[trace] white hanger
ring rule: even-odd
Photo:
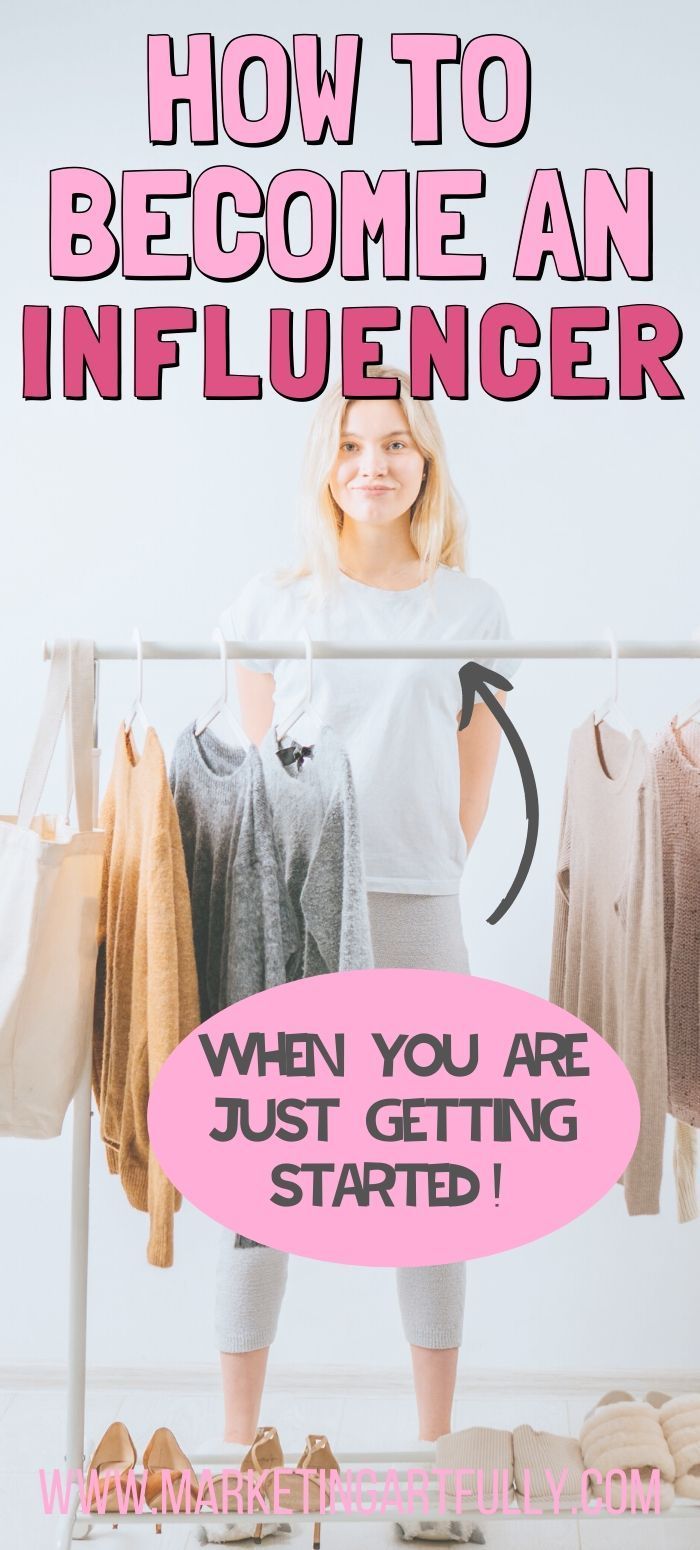
[[[691,704],[686,707],[684,711],[676,714],[673,718],[672,725],[678,730],[700,716],[700,698],[696,698]],[[700,639],[700,628],[694,630],[692,638],[696,640]]]
[[[142,639],[138,627],[134,627],[132,635],[135,645],[135,652],[137,667],[137,692],[129,713],[124,722],[125,732],[130,734],[137,719],[144,736],[149,728],[149,723],[143,707],[143,650]]]
[[[620,708],[618,701],[619,669],[619,654],[617,640],[613,630],[608,627],[605,632],[610,642],[612,670],[612,692],[596,709],[594,713],[594,724],[597,726],[608,717],[613,710],[622,729],[628,737],[632,736],[633,730],[632,726]]]
[[[691,721],[697,719],[700,715],[700,697],[686,707],[684,712],[676,714],[673,719],[673,724],[677,730],[680,730]]]
[[[251,748],[251,741],[232,710],[228,700],[228,677],[227,644],[222,630],[218,626],[213,633],[213,637],[219,647],[220,659],[222,671],[222,691],[206,713],[197,720],[194,730],[196,736],[200,736],[216,717],[221,715],[241,745],[246,749]]]
[[[308,632],[305,628],[302,633],[305,647],[306,673],[305,693],[302,698],[283,721],[276,726],[275,731],[276,738],[279,744],[287,736],[291,729],[304,714],[311,714],[320,728],[320,723],[312,705],[313,673],[313,643]]]

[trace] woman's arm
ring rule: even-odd
[[[236,680],[243,728],[253,743],[259,745],[272,723],[273,711],[274,677],[272,673],[259,673],[236,662]]]
[[[501,737],[501,729],[490,709],[481,701],[475,704],[469,726],[457,734],[460,771],[460,823],[470,851],[486,815]],[[501,704],[505,703],[506,691],[498,691],[496,696]]]

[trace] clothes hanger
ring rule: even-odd
[[[139,629],[135,626],[132,635],[135,645],[135,652],[137,668],[137,692],[129,713],[124,722],[124,728],[127,735],[131,734],[135,722],[138,721],[143,735],[147,733],[150,725],[143,706],[143,645]]]
[[[313,643],[308,632],[305,628],[302,633],[305,647],[306,673],[305,691],[303,697],[283,720],[275,726],[275,734],[278,745],[287,736],[293,727],[304,715],[311,715],[320,730],[321,724],[312,704],[313,676]]]
[[[594,713],[594,723],[596,727],[609,718],[610,713],[614,711],[621,730],[630,738],[633,734],[633,727],[618,704],[619,666],[619,651],[616,637],[612,629],[608,627],[605,632],[610,642],[612,671],[612,692],[596,709]]]
[[[697,720],[700,715],[700,698],[698,698],[681,713],[677,713],[673,718],[673,724],[676,730],[680,730],[692,721]]]
[[[227,643],[221,627],[217,627],[212,635],[218,645],[222,672],[222,691],[206,713],[196,721],[194,730],[197,738],[205,731],[216,717],[221,716],[242,747],[247,750],[251,747],[251,741],[231,708],[228,698],[228,676]]]
[[[683,712],[677,713],[672,719],[672,724],[676,730],[680,730],[691,721],[700,718],[700,698],[696,698],[691,704],[687,706]],[[700,628],[694,630],[692,638],[696,640],[700,640]]]

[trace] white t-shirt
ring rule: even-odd
[[[457,660],[354,660],[314,660],[312,705],[320,720],[331,725],[346,747],[354,776],[362,828],[367,889],[398,893],[449,894],[458,892],[467,850],[459,820],[460,788],[457,731],[461,694]],[[504,605],[490,584],[443,565],[430,580],[410,590],[384,590],[338,574],[338,583],[321,603],[309,599],[309,577],[281,585],[271,572],[253,576],[221,618],[222,627],[229,640],[297,640],[305,628],[313,638],[351,642],[430,642],[510,637]],[[245,659],[245,668],[275,674],[274,722],[278,723],[304,698],[306,662]],[[289,734],[301,742],[314,743],[314,720],[303,717]],[[509,678],[518,663],[485,657],[478,660]]]

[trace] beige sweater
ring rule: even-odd
[[[641,1106],[641,1128],[637,1147],[624,1176],[625,1198],[630,1215],[658,1213],[667,1099],[663,898],[659,805],[653,760],[639,732],[630,740],[604,722],[596,729],[592,714],[571,736],[557,865],[550,998],[598,1032],[623,1059],[636,1084]]]
[[[671,724],[659,735],[652,748],[660,797],[664,887],[664,905],[667,964],[667,1036],[669,1071],[669,1111],[688,1125],[700,1126],[700,726],[692,722],[677,732]]]
[[[100,812],[100,826],[107,832],[98,927],[98,951],[93,1050],[93,1084],[110,1171],[119,1174],[130,1204],[150,1214],[150,1232],[147,1254],[150,1264],[165,1267],[173,1263],[173,1215],[182,1199],[160,1168],[150,1147],[146,1119],[149,1094],[156,1075],[172,1050],[200,1021],[190,902],[181,838],[162,749],[153,728],[147,732],[142,755],[138,757],[122,723],[118,734],[114,764]]]

